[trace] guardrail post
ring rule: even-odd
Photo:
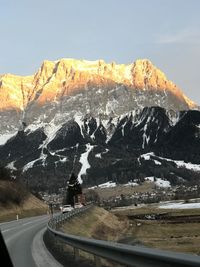
[[[101,267],[101,260],[99,256],[95,255],[94,256],[95,266],[97,267]]]
[[[75,261],[78,261],[79,259],[79,249],[75,247],[74,248],[74,257]]]

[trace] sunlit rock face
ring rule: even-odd
[[[1,98],[0,105],[0,110],[2,111],[15,109],[16,110],[23,110],[27,104],[28,96],[32,87],[32,76],[22,77],[10,74],[7,74],[0,76],[0,100]]]
[[[56,61],[44,61],[35,75],[24,77],[8,74],[0,76],[0,95],[1,99],[0,106],[0,117],[2,124],[0,131],[5,132],[13,131],[19,128],[22,121],[28,125],[39,121],[45,122],[49,122],[53,120],[57,123],[67,120],[78,114],[85,115],[109,117],[109,116],[116,117],[135,109],[141,109],[147,106],[159,106],[169,110],[184,110],[196,108],[195,103],[185,96],[181,90],[174,84],[166,78],[165,74],[158,69],[148,60],[138,60],[130,65],[111,63],[107,64],[102,60],[92,61],[69,59],[63,59]]]

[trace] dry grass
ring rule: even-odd
[[[120,220],[118,217],[102,208],[94,207],[83,214],[82,214],[65,223],[65,225],[61,228],[64,232],[76,235],[84,236],[90,238],[98,239],[103,240],[117,241],[119,239],[123,237],[129,226],[128,220]],[[84,259],[89,260],[91,265],[89,266],[94,266],[94,259],[93,255],[83,251],[80,251],[80,257],[82,262]],[[115,263],[113,264],[109,261],[102,259],[101,258],[102,266],[113,267],[113,266],[120,267],[121,265]],[[62,249],[67,253],[73,253],[73,249],[65,245]]]
[[[131,219],[130,222],[129,235],[143,244],[148,247],[152,247],[161,249],[174,251],[191,253],[200,255],[200,223],[193,223],[189,222],[181,223],[172,223],[165,221],[153,220],[149,221],[147,220],[143,220]],[[140,208],[127,209],[116,209],[111,211],[117,215],[122,217],[138,215],[153,214],[167,214],[168,216],[175,217],[195,215],[200,215],[200,209],[171,209],[169,210],[156,208],[151,205]]]
[[[122,237],[124,233],[128,226],[128,222],[127,220],[121,221],[118,217],[102,208],[97,207],[93,207],[92,209],[81,215],[76,217],[65,224],[62,229],[65,232],[72,234],[79,235],[92,238],[106,240],[117,240]]]
[[[28,194],[24,201],[19,205],[17,205],[13,203],[8,203],[5,205],[0,205],[0,222],[14,220],[16,219],[16,214],[20,215],[19,216],[19,218],[29,217],[44,214],[46,214],[48,210],[48,206],[40,200],[31,194]]]
[[[155,204],[151,204],[141,207],[140,206],[134,207],[136,206],[122,208],[118,208],[112,209],[112,211],[111,212],[119,216],[132,216],[136,215],[155,214],[166,214],[166,213],[170,216],[185,216],[196,215],[200,215],[200,209],[165,209],[157,208],[156,209]]]
[[[133,221],[131,225],[130,234],[135,238],[141,242],[148,247],[152,247],[167,250],[182,252],[192,253],[200,255],[200,246],[199,248],[200,240],[200,223],[170,224],[164,224],[157,221]]]

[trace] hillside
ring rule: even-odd
[[[52,124],[39,124],[34,127],[30,126],[18,132],[3,145],[0,148],[0,160],[4,166],[12,171],[16,171],[20,172],[20,179],[32,189],[37,192],[42,191],[57,192],[60,188],[64,188],[71,172],[73,168],[81,183],[86,187],[95,186],[110,181],[120,184],[125,184],[129,182],[141,183],[148,177],[154,176],[159,179],[169,181],[171,186],[179,184],[198,184],[199,180],[200,158],[199,154],[200,144],[199,140],[200,136],[200,111],[194,110],[183,111],[172,117],[171,113],[160,107],[153,107],[129,113],[116,119],[112,119],[102,120],[92,117],[85,118],[77,117],[57,126],[52,122]]]
[[[25,189],[22,185],[17,183],[18,182],[4,181],[0,180],[0,221],[2,221],[15,220],[17,213],[19,218],[38,215],[47,213],[48,209],[48,206]]]
[[[102,208],[98,207],[94,207],[88,211],[73,218],[69,221],[66,222],[62,228],[63,231],[67,233],[88,237],[90,237],[96,239],[109,240],[113,240],[117,241],[118,240],[124,236],[128,226],[128,224],[127,220],[120,220],[118,217]]]

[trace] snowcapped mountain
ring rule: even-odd
[[[20,131],[0,147],[0,157],[1,163],[11,169],[21,171],[21,178],[33,188],[37,190],[58,190],[59,187],[63,187],[72,170],[78,175],[79,180],[88,186],[93,186],[104,183],[108,181],[113,181],[119,183],[125,183],[151,176],[160,177],[168,181],[172,184],[183,183],[192,183],[199,182],[200,174],[200,158],[199,154],[200,144],[200,111],[191,110],[179,113],[176,123],[170,120],[168,113],[165,109],[158,107],[146,107],[141,112],[137,111],[129,113],[116,119],[107,119],[102,120],[91,117],[84,118],[78,117],[67,121],[59,126],[52,123],[41,123],[36,129],[31,125]]]
[[[150,106],[159,106],[169,110],[185,110],[197,108],[197,105],[184,95],[182,91],[172,82],[167,79],[164,73],[157,68],[148,60],[138,60],[129,65],[112,63],[108,64],[102,60],[94,61],[67,59],[63,59],[56,61],[44,61],[42,65],[34,75],[25,77],[8,74],[0,75],[0,116],[1,122],[0,133],[5,134],[12,133],[20,128],[23,121],[27,125],[43,122],[50,123],[53,119],[56,126],[78,115],[89,115],[95,117],[117,117],[136,109],[140,109]]]
[[[35,75],[26,77],[20,77],[9,74],[0,76],[0,94],[1,98],[0,109],[1,124],[0,129],[0,164],[20,173],[20,178],[36,190],[46,190],[55,191],[64,186],[72,170],[77,174],[79,179],[84,185],[93,186],[110,181],[117,183],[125,183],[143,180],[147,177],[160,177],[168,181],[172,184],[183,183],[194,183],[199,181],[200,175],[197,167],[200,162],[199,150],[200,146],[200,113],[196,104],[186,97],[180,89],[175,85],[159,70],[149,60],[138,60],[134,63],[127,65],[107,64],[101,60],[92,62],[83,60],[63,59],[54,62],[45,61]]]

